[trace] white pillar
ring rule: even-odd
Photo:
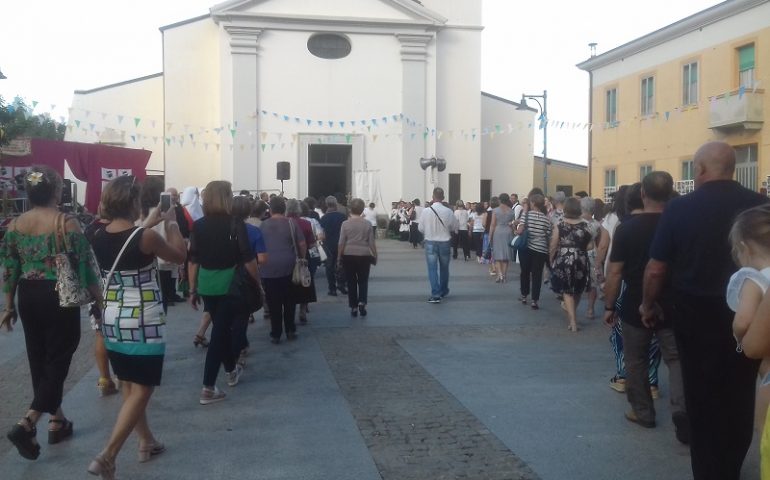
[[[401,46],[402,72],[402,112],[405,118],[402,123],[402,157],[401,174],[402,198],[409,200],[416,198],[426,199],[427,195],[425,183],[425,174],[419,166],[419,159],[430,155],[426,150],[426,142],[423,133],[427,124],[427,47],[434,38],[434,34],[396,34]],[[407,123],[408,118],[413,124]]]
[[[261,29],[244,26],[227,25],[223,27],[230,36],[230,47],[232,59],[232,119],[224,119],[224,124],[229,124],[237,133],[231,137],[233,144],[232,152],[226,150],[223,155],[223,171],[231,176],[234,192],[243,189],[256,190],[259,186],[258,178],[260,149],[251,150],[251,143],[258,143],[259,120],[258,111],[258,48]],[[228,160],[227,154],[232,155]]]

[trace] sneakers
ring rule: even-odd
[[[614,390],[619,393],[625,393],[626,388],[625,385],[625,379],[621,378],[616,375],[610,379],[609,384],[610,388]]]
[[[431,297],[428,299],[428,303],[434,304],[438,304],[441,303],[441,298],[439,297]]]
[[[216,403],[225,399],[226,395],[215,386],[213,389],[205,387],[202,389],[200,397],[200,405],[206,405]]]
[[[234,370],[230,372],[226,372],[228,386],[232,387],[236,386],[239,382],[240,377],[243,371],[242,365],[236,364]]]

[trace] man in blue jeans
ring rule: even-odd
[[[444,193],[442,188],[438,187],[433,190],[433,203],[422,211],[419,218],[419,230],[424,236],[424,241],[429,280],[431,287],[431,295],[428,302],[436,304],[441,302],[441,299],[449,294],[449,287],[448,289],[451,234],[457,232],[459,228],[458,222],[452,210],[443,205]]]

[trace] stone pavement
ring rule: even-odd
[[[310,325],[299,329],[299,341],[276,346],[268,343],[267,326],[260,318],[249,330],[252,350],[241,384],[228,389],[222,375],[218,384],[229,394],[226,402],[204,407],[197,404],[205,352],[190,343],[200,316],[185,305],[173,307],[169,317],[168,346],[163,383],[152,399],[148,416],[156,435],[167,445],[168,451],[147,464],[136,463],[136,439],[130,437],[117,462],[120,479],[197,479],[220,478],[275,479],[585,479],[691,479],[688,449],[676,443],[669,417],[666,369],[661,367],[661,399],[657,401],[658,427],[649,431],[625,421],[622,414],[628,407],[625,398],[606,387],[614,366],[605,329],[598,320],[583,320],[579,334],[568,333],[559,305],[546,289],[538,313],[516,302],[518,280],[514,266],[509,284],[496,285],[477,262],[452,262],[449,297],[440,305],[427,305],[428,290],[423,253],[397,241],[380,241],[381,256],[370,283],[369,316],[351,319],[344,297],[327,297],[323,272],[317,274],[319,302],[311,306]],[[118,397],[98,398],[95,387],[98,375],[91,362],[92,337],[85,329],[68,381],[63,409],[75,421],[75,437],[57,446],[43,445],[41,457],[33,463],[22,459],[3,437],[0,441],[0,479],[83,479],[89,459],[101,449],[113,424],[120,401]],[[0,425],[4,431],[18,418],[29,401],[30,391],[21,328],[0,336]],[[743,479],[759,479],[756,446],[745,463]],[[45,440],[44,421],[38,438]]]

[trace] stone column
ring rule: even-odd
[[[258,178],[260,149],[251,149],[250,144],[257,142],[259,129],[258,102],[258,51],[261,29],[251,27],[226,25],[224,29],[230,36],[230,48],[232,59],[232,119],[226,120],[236,132],[235,136],[231,136],[233,147],[231,154],[231,169],[228,169],[223,159],[223,171],[230,170],[234,191],[245,189],[256,190],[259,186]]]
[[[427,47],[434,38],[434,34],[396,34],[401,46],[402,72],[402,111],[404,118],[402,125],[402,157],[401,174],[402,196],[406,201],[415,198],[426,199],[425,172],[419,167],[419,159],[430,155],[426,150],[427,145],[423,133],[426,125],[427,105]],[[413,122],[408,124],[407,119]]]

